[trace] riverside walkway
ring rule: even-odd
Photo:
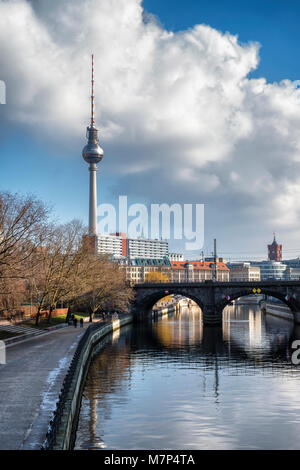
[[[26,341],[9,346],[6,351],[6,365],[0,365],[0,449],[12,450],[17,449],[39,449],[45,437],[51,417],[56,405],[63,380],[78,343],[89,324],[84,322],[84,328],[70,326],[53,332],[32,338]]]

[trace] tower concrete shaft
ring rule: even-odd
[[[90,173],[89,202],[89,235],[97,235],[97,181],[96,177],[97,171],[97,167],[96,163],[90,163],[89,168]]]

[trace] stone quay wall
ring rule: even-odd
[[[55,412],[53,418],[50,422],[49,429],[44,442],[42,446],[42,450],[70,450],[74,447],[82,394],[86,379],[90,363],[98,352],[101,345],[101,341],[104,337],[125,325],[133,322],[133,316],[129,314],[120,315],[118,319],[113,319],[110,321],[91,325],[85,332],[78,345],[63,384]]]

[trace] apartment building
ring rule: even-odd
[[[141,258],[162,259],[168,255],[168,242],[163,240],[155,240],[142,238],[127,238],[127,234],[118,232],[110,235],[102,234],[98,234],[96,237],[96,252],[99,254],[108,254],[117,259],[126,258],[130,259],[135,258]]]

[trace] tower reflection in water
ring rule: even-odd
[[[85,449],[122,448],[126,449],[224,448],[247,448],[248,443],[251,448],[275,448],[279,436],[269,437],[263,441],[260,435],[269,425],[268,420],[273,411],[267,408],[265,417],[261,401],[253,396],[253,389],[260,389],[262,395],[267,395],[272,387],[273,393],[283,380],[289,394],[294,392],[295,382],[300,386],[300,376],[297,368],[290,364],[290,342],[299,335],[292,322],[267,316],[255,305],[234,305],[223,310],[223,328],[203,326],[201,309],[195,308],[183,308],[180,313],[169,315],[145,324],[124,327],[119,334],[107,339],[107,344],[92,363],[84,391],[75,448]],[[279,397],[273,412],[283,427],[287,425],[286,405]],[[252,406],[252,422],[247,428],[246,419],[239,419],[231,408],[236,406],[242,417],[248,402]],[[300,399],[294,398],[294,407],[300,411]],[[289,445],[293,446],[293,441],[289,435]],[[271,377],[272,383],[266,381],[266,377]],[[291,425],[295,427],[295,416]]]

